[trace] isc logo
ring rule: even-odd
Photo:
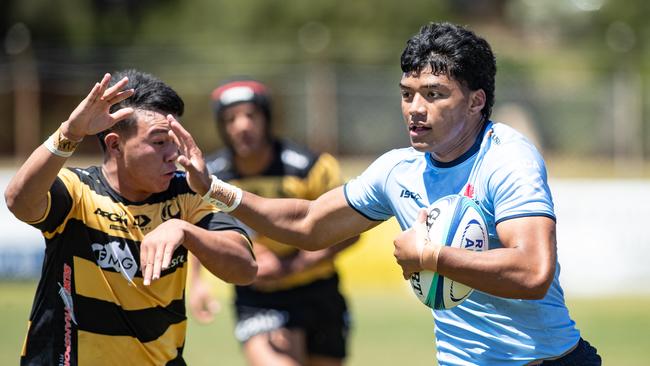
[[[411,199],[417,200],[421,199],[421,195],[415,192],[412,192],[408,190],[403,189],[400,194],[400,197],[405,198],[413,198]]]

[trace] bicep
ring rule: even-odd
[[[556,226],[555,221],[548,217],[544,216],[528,216],[510,219],[501,222],[496,226],[497,234],[502,244],[505,248],[510,248],[519,250],[522,255],[521,257],[529,265],[538,268],[545,268],[549,269],[554,268],[556,259]]]

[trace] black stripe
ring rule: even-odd
[[[165,307],[157,307],[139,310],[125,310],[113,303],[78,295],[75,298],[75,315],[80,330],[111,336],[132,336],[143,342],[149,342],[157,339],[165,333],[170,325],[179,323],[186,320],[184,299],[175,300]]]
[[[225,213],[221,212],[215,212],[207,215],[195,225],[207,230],[216,231],[231,230],[236,231],[244,235],[248,238],[248,235],[237,220],[231,216]]]
[[[77,168],[69,168],[69,170],[76,174],[82,183],[88,186],[94,192],[99,195],[112,197],[113,201],[128,205],[135,206],[153,204],[164,202],[183,194],[194,193],[188,185],[185,172],[177,171],[170,183],[169,189],[163,192],[157,193],[152,195],[144,201],[136,202],[131,201],[123,197],[117,192],[112,189],[101,172],[100,166],[92,166],[85,169]]]
[[[57,177],[50,188],[50,193],[51,199],[49,211],[46,218],[42,222],[32,225],[42,231],[50,232],[55,230],[63,221],[72,208],[72,199],[66,187],[59,177]]]
[[[552,215],[551,215],[544,213],[526,213],[524,214],[519,214],[506,217],[502,218],[495,222],[495,226],[496,225],[504,221],[505,221],[518,218],[527,217],[546,217],[556,222],[556,218]]]

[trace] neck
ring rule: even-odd
[[[457,138],[455,143],[443,151],[432,151],[431,154],[435,160],[446,163],[453,161],[461,156],[470,149],[471,149],[479,135],[482,132],[486,122],[481,119],[470,128]]]
[[[245,156],[235,155],[234,157],[234,161],[237,171],[244,176],[256,175],[265,171],[272,162],[274,151],[273,143],[269,142],[256,151]]]
[[[130,201],[135,202],[143,201],[150,196],[150,193],[140,192],[129,188],[128,185],[124,183],[125,178],[121,176],[120,171],[115,161],[107,160],[102,164],[101,169],[103,175],[111,189],[116,192],[121,196]]]

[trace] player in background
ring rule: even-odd
[[[308,365],[333,366],[342,364],[345,357],[349,325],[349,317],[345,299],[339,291],[339,279],[334,262],[336,254],[353,243],[356,238],[314,252],[304,251],[250,231],[259,268],[255,282],[248,286],[235,286],[235,307],[237,319],[235,336],[243,345],[243,350],[249,365]],[[215,89],[211,95],[218,131],[226,146],[206,159],[208,170],[213,174],[265,197],[290,197],[312,199],[341,184],[339,166],[334,157],[326,153],[316,154],[304,147],[273,135],[271,126],[272,112],[269,89],[260,82],[247,78],[238,78],[224,83]],[[200,277],[200,264],[195,259],[191,267],[189,296],[191,309],[197,320],[211,320],[214,301]]]
[[[495,59],[488,42],[464,27],[446,23],[430,23],[408,40],[401,57],[402,78],[399,85],[402,112],[411,147],[389,151],[377,159],[358,177],[312,200],[286,199],[266,199],[214,178],[209,195],[231,210],[233,215],[264,235],[304,249],[319,250],[363,232],[394,216],[404,231],[394,239],[396,257],[405,277],[426,268],[476,289],[466,301],[450,310],[434,311],[438,363],[442,365],[514,365],[533,364],[556,365],[601,365],[596,349],[583,340],[568,312],[559,280],[560,269],[556,254],[556,221],[544,161],[534,146],[521,134],[504,124],[490,121],[494,101]],[[441,246],[437,243],[423,244],[426,240],[422,231],[410,228],[423,225],[426,214],[424,209],[441,197],[452,193],[461,193],[476,200],[487,218],[491,250],[479,252]]]
[[[182,355],[185,341],[186,322],[184,293],[188,266],[188,249],[215,275],[228,282],[245,285],[254,279],[257,268],[245,230],[201,195],[208,191],[210,179],[201,154],[190,135],[177,121],[184,109],[183,101],[174,90],[153,76],[132,69],[114,75],[106,74],[48,140],[34,151],[12,179],[5,192],[6,203],[16,217],[41,230],[46,242],[43,271],[37,288],[21,359],[21,365],[185,365]],[[95,134],[99,137],[104,159],[102,165],[83,168],[62,168],[83,137]],[[177,171],[176,163],[181,163],[186,172]]]

